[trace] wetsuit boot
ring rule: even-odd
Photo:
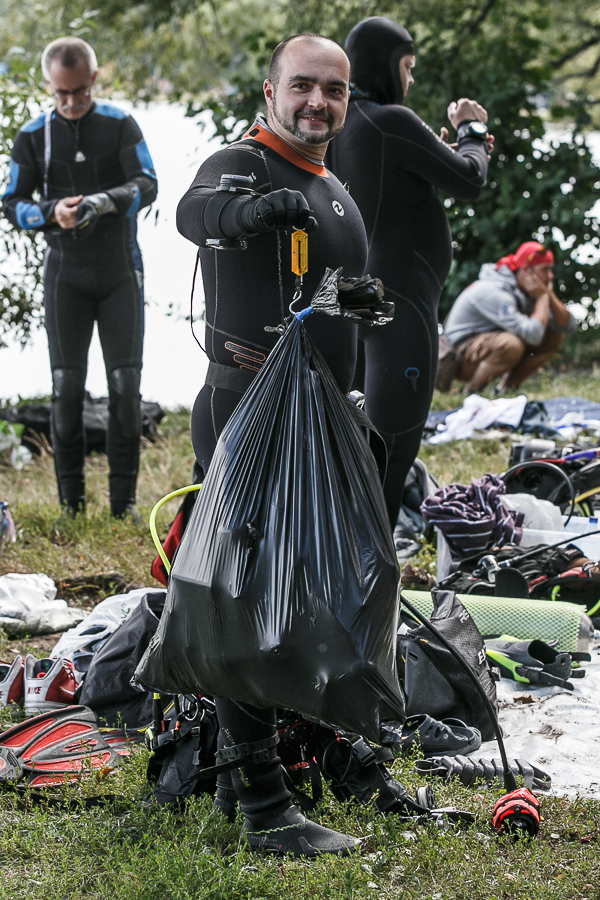
[[[232,782],[244,816],[244,829],[250,848],[278,854],[313,858],[323,854],[346,855],[357,848],[358,843],[354,838],[323,827],[308,820],[290,801],[290,794],[286,787],[280,760],[276,751],[277,738],[275,711],[254,708],[227,700],[217,700],[217,710],[222,731],[227,745],[217,752],[218,761],[231,761],[240,758],[240,768],[232,770]]]
[[[217,778],[217,788],[215,798],[213,802],[214,807],[220,810],[229,822],[233,823],[235,820],[238,802],[238,798],[233,786],[231,772],[227,771],[219,774]],[[221,729],[218,736],[218,750],[221,750],[227,746],[227,741]]]
[[[140,369],[133,366],[114,369],[108,377],[109,393],[109,419],[106,449],[109,466],[109,486],[111,513],[114,517],[121,518],[128,514],[135,519],[139,518],[135,506],[136,488],[139,464],[140,441],[142,425],[141,406],[141,397],[139,391]]]

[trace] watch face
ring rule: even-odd
[[[478,135],[483,135],[487,134],[487,126],[485,123],[478,121],[474,121],[469,124],[469,130],[474,133]]]

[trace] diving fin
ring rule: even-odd
[[[118,762],[118,755],[108,744],[98,730],[96,718],[92,710],[82,706],[73,706],[48,712],[19,723],[0,735],[0,751],[9,750],[22,768],[22,777],[28,777],[30,785],[43,786],[77,778],[81,773],[112,767]]]
[[[582,678],[585,673],[580,670],[575,675],[572,666],[573,658],[570,653],[557,651],[554,647],[537,639],[529,641],[520,640],[504,635],[499,638],[485,641],[487,655],[500,670],[502,676],[523,683],[556,685],[568,690],[574,690],[573,685],[567,680],[571,677]]]
[[[5,782],[16,782],[22,777],[23,771],[23,766],[10,748],[4,748],[0,747],[0,783]]]

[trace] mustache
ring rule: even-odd
[[[318,111],[313,109],[309,107],[307,107],[300,111],[295,114],[296,119],[308,115],[314,118],[318,118],[324,121],[329,124],[333,124],[333,116],[325,111]]]

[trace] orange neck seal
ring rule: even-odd
[[[306,171],[324,178],[328,178],[329,174],[323,164],[315,163],[307,159],[299,153],[292,147],[267,128],[263,127],[257,120],[252,126],[243,136],[243,139],[252,139],[268,147],[294,165]]]

